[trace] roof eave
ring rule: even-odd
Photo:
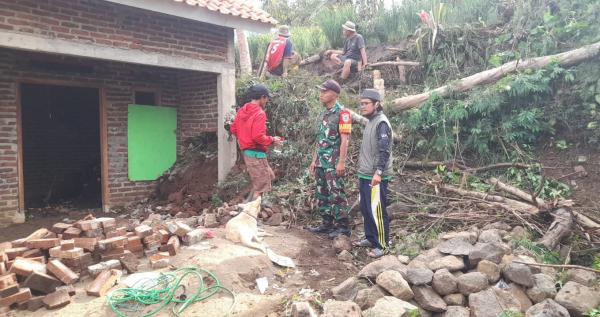
[[[268,33],[274,24],[228,15],[213,11],[200,7],[194,7],[173,1],[157,0],[104,0],[109,2],[147,10],[167,14],[173,16],[235,29],[240,29],[260,33]]]

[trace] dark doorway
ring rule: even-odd
[[[76,208],[98,208],[102,207],[101,182],[101,158],[99,118],[100,114],[99,89],[35,84],[21,84],[21,114],[24,190],[25,208],[41,208],[63,203]]]

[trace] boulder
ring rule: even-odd
[[[312,308],[308,302],[294,302],[292,305],[292,317],[317,317],[317,315]]]
[[[537,263],[537,262],[534,257],[528,256],[529,255],[519,254],[521,255],[517,255],[512,259],[522,262],[529,263],[533,263],[533,264]],[[530,265],[529,267],[532,273],[533,274],[537,274],[542,273],[542,267]]]
[[[429,286],[415,286],[413,288],[414,296],[415,300],[421,308],[434,312],[442,312],[447,310],[447,306],[444,300]]]
[[[529,298],[535,303],[539,303],[543,301],[548,298],[554,298],[557,293],[555,286],[555,281],[550,277],[544,274],[533,274],[533,286],[526,291]]]
[[[428,263],[427,265],[431,270],[436,271],[440,269],[446,269],[451,272],[461,270],[465,268],[465,264],[462,258],[457,256],[449,255],[433,261]]]
[[[552,299],[547,299],[529,308],[526,312],[525,317],[570,317],[570,315],[566,308],[560,305]]]
[[[529,297],[528,297],[526,293],[520,285],[514,283],[510,283],[508,289],[507,289],[517,300],[520,303],[522,312],[523,311],[525,311],[530,308],[533,304]]]
[[[408,264],[410,262],[410,258],[408,256],[404,255],[398,255],[397,257],[399,261],[403,264]]]
[[[352,254],[348,251],[346,250],[342,250],[338,255],[337,257],[340,261],[349,262],[353,260],[354,258]]]
[[[379,285],[375,285],[371,287],[359,290],[354,300],[359,306],[363,310],[373,307],[378,300],[386,295],[385,291]]]
[[[488,260],[483,260],[478,263],[478,264],[476,268],[477,271],[482,273],[486,275],[490,283],[494,283],[498,281],[500,278],[500,269],[499,265]]]
[[[482,260],[488,260],[496,264],[500,264],[504,255],[507,254],[507,248],[500,243],[477,243],[468,255],[469,262],[472,267],[476,267],[477,264]]]
[[[455,293],[457,294],[450,294],[443,297],[443,298],[447,305],[452,306],[465,306],[466,304],[466,297],[459,293]]]
[[[483,230],[487,230],[494,229],[502,231],[509,231],[511,230],[511,226],[508,224],[504,222],[495,222],[486,225],[481,229]]]
[[[356,303],[349,301],[339,301],[329,300],[324,303],[323,307],[324,313],[320,317],[361,317],[362,313],[360,308]]]
[[[413,259],[408,265],[408,267],[424,267],[422,266],[427,267],[427,263],[429,263],[445,256],[446,255],[442,253],[437,249],[439,248],[433,248],[425,251],[420,254]]]
[[[442,240],[449,240],[455,238],[462,238],[466,240],[471,244],[472,244],[476,243],[478,236],[476,232],[460,231],[462,232],[450,232],[446,234],[441,237]]]
[[[343,282],[339,285],[331,289],[332,294],[334,298],[339,301],[353,301],[355,298],[360,288],[359,279],[356,277],[350,277]]]
[[[485,289],[489,287],[488,280],[486,275],[480,272],[470,272],[472,273],[467,273],[457,278],[457,282],[459,291],[464,295],[468,295],[474,293],[476,293]]]
[[[418,307],[392,296],[386,296],[378,300],[373,307],[363,312],[363,317],[406,317],[411,316],[411,312],[418,311]]]
[[[283,221],[283,213],[274,213],[273,215],[269,217],[269,218],[266,222],[267,225],[274,226],[280,226]]]
[[[339,235],[334,239],[333,244],[333,246],[337,254],[345,250],[349,252],[352,248],[352,243],[351,238],[345,235]]]
[[[409,283],[413,285],[425,285],[431,283],[433,276],[434,272],[429,269],[425,268],[408,268],[406,276]]]
[[[433,316],[435,317],[470,317],[470,311],[468,308],[460,306],[448,306],[446,311],[442,313],[438,313]]]
[[[404,276],[406,275],[407,267],[399,261],[397,257],[392,255],[387,255],[366,265],[358,274],[359,277],[363,277],[368,278],[373,280],[377,278],[378,275],[387,270],[391,270],[399,272]]]
[[[561,289],[555,297],[556,302],[567,309],[572,316],[577,317],[583,316],[590,310],[600,305],[600,291],[597,289],[588,287],[573,281],[568,281]]]
[[[498,230],[496,229],[489,229],[481,232],[478,239],[478,242],[483,243],[503,242],[502,241],[502,237]]]
[[[511,262],[511,263],[505,266],[502,273],[505,279],[524,286],[527,287],[533,287],[533,275],[529,266],[528,265]]]
[[[445,241],[439,244],[437,248],[441,253],[449,254],[454,255],[469,255],[473,248],[473,246],[467,238],[463,237],[457,237]]]
[[[510,232],[510,236],[515,240],[520,240],[525,239],[529,237],[529,234],[525,228],[521,226],[515,226]]]
[[[396,297],[403,300],[408,300],[412,299],[414,295],[408,283],[403,277],[401,273],[397,271],[392,270],[388,270],[378,275],[376,279],[376,283],[380,286],[386,290],[391,294]]]
[[[451,273],[446,269],[440,269],[434,273],[432,281],[432,286],[437,293],[441,295],[446,295],[454,293],[458,290],[457,278]]]
[[[477,293],[470,294],[468,298],[470,311],[471,311],[471,317],[497,317],[506,311],[521,312],[520,304],[512,295],[510,292],[495,287],[491,287],[487,289]]]
[[[567,272],[567,281],[572,281],[589,287],[593,287],[596,286],[597,280],[597,278],[596,273],[590,271],[579,269],[569,269]]]

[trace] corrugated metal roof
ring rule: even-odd
[[[246,2],[242,0],[168,0],[187,4],[191,6],[197,6],[226,15],[229,15],[275,25],[279,22],[265,11],[243,2]]]

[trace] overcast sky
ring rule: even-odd
[[[391,7],[394,3],[398,4],[402,2],[402,0],[384,0],[385,5],[387,8]],[[261,7],[260,6],[261,2],[260,0],[245,0],[248,1],[250,4]]]

